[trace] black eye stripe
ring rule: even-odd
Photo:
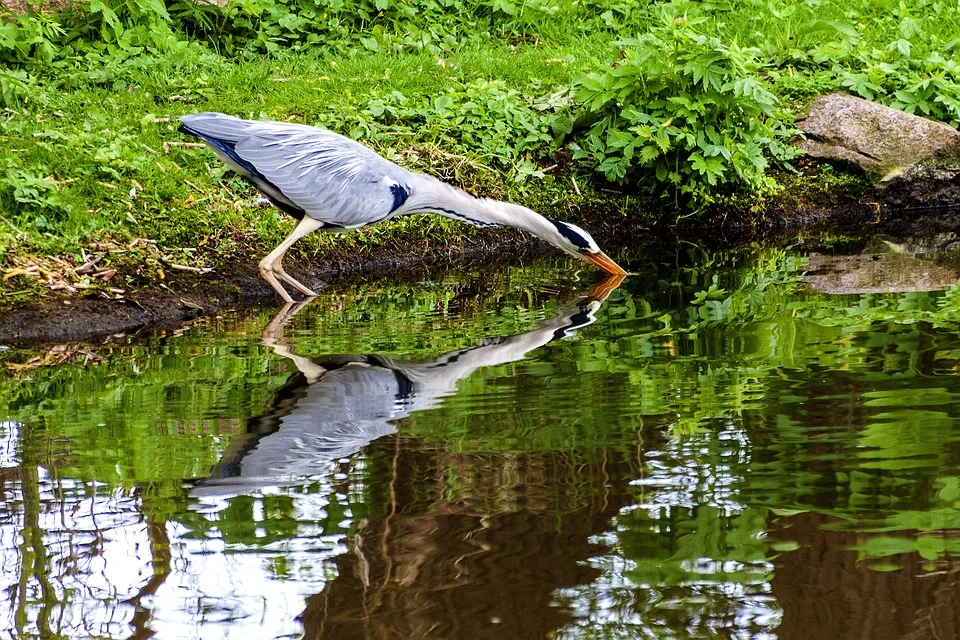
[[[585,237],[565,223],[560,221],[550,219],[550,222],[555,226],[559,233],[572,243],[579,251],[589,251],[590,249],[589,241]]]

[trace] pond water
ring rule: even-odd
[[[549,262],[399,285],[370,283],[325,293],[306,306],[223,315],[149,337],[116,337],[98,344],[0,352],[0,588],[0,626],[9,638],[830,638],[946,638],[960,635],[960,262],[942,237],[928,254],[908,243],[875,242],[852,256],[751,246],[710,250],[691,244],[651,247],[617,257],[640,275],[601,284],[599,274]]]

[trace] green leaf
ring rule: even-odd
[[[647,164],[661,155],[661,150],[655,146],[646,145],[641,148],[640,159],[643,164]]]

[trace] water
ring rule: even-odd
[[[960,267],[949,251],[915,256],[916,246],[876,243],[870,256],[817,255],[754,247],[713,251],[689,244],[642,251],[624,258],[640,275],[598,287],[598,274],[549,263],[395,286],[371,284],[324,294],[307,306],[206,319],[147,339],[115,338],[102,344],[0,352],[6,374],[0,378],[0,626],[10,638],[674,638],[943,638],[960,636],[960,386]]]

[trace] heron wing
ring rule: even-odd
[[[409,172],[382,158],[369,149],[339,134],[309,126],[281,123],[251,123],[245,131],[246,137],[236,144],[235,152],[273,184],[288,199],[313,217],[334,226],[353,228],[375,223],[390,217],[409,195]]]
[[[212,148],[219,158],[231,168],[252,183],[278,207],[297,218],[302,218],[304,212],[294,203],[284,196],[280,190],[274,185],[253,166],[238,155],[235,150],[236,145],[246,137],[248,128],[257,123],[218,113],[199,113],[181,116],[181,131],[201,138]]]

